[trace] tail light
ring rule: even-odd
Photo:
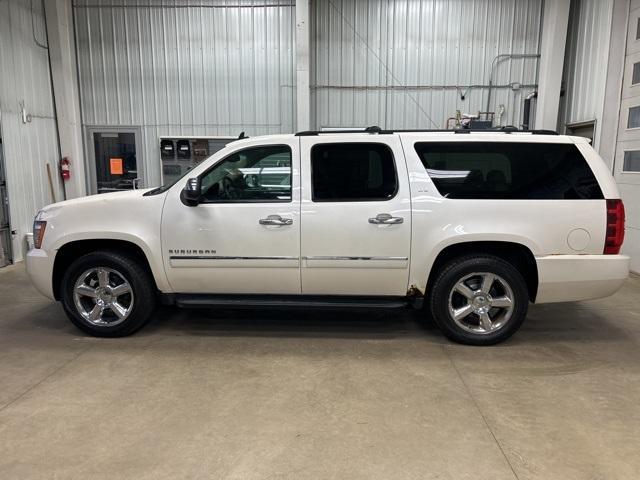
[[[607,211],[606,226],[606,236],[603,254],[619,254],[622,245],[624,240],[625,214],[624,206],[622,200],[618,199],[608,199],[606,202]]]

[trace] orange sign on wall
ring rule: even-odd
[[[110,174],[113,175],[122,175],[124,174],[123,167],[123,159],[121,158],[110,158]]]

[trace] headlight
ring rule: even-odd
[[[34,246],[36,249],[40,249],[42,244],[47,222],[39,220],[35,220],[33,227],[33,236]]]

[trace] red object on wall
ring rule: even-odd
[[[64,181],[66,181],[70,179],[70,162],[68,158],[69,157],[65,157],[61,159],[60,164],[60,172],[62,177]]]

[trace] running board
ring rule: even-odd
[[[311,296],[295,295],[223,295],[201,294],[174,294],[164,296],[163,303],[170,304],[185,308],[205,308],[209,307],[242,308],[268,307],[273,308],[386,308],[405,308],[411,305],[407,297],[380,297],[358,296],[329,296],[315,295]]]

